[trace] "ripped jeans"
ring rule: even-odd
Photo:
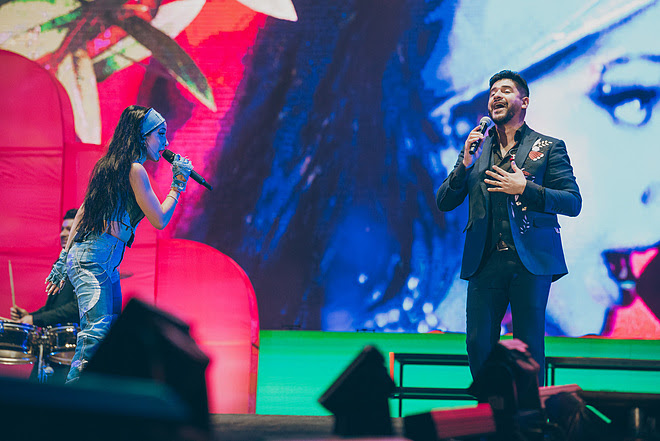
[[[93,355],[101,341],[107,336],[112,325],[120,314],[122,302],[121,289],[119,281],[119,265],[122,261],[125,245],[122,241],[106,233],[89,235],[83,242],[74,242],[69,251],[67,259],[67,275],[74,287],[78,303],[80,316],[80,331],[77,337],[76,349],[67,378],[67,383],[77,380],[86,364]]]

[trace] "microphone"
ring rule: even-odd
[[[492,122],[492,121],[488,116],[484,116],[480,121],[480,127],[479,125],[480,133],[485,134],[487,128]],[[481,140],[477,140],[472,143],[469,148],[469,154],[473,156],[476,152],[480,144]]]
[[[193,170],[190,175],[191,178],[209,190],[213,189],[211,185],[197,172]],[[172,163],[174,159],[175,154],[171,151],[166,148],[162,153],[163,158],[170,163]]]

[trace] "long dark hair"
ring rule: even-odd
[[[91,176],[84,202],[84,212],[77,229],[81,234],[102,233],[107,229],[107,222],[115,220],[126,210],[127,200],[135,197],[130,185],[129,176],[131,165],[146,153],[146,146],[141,131],[142,122],[149,108],[145,107],[134,105],[126,108],[122,113],[113,135],[108,145],[107,153],[96,163]]]

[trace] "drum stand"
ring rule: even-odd
[[[37,373],[37,378],[39,383],[46,383],[49,377],[53,374],[54,370],[44,359],[44,348],[47,344],[46,339],[42,335],[38,342],[39,350],[38,362]]]

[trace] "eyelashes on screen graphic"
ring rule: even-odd
[[[620,57],[607,63],[603,67],[599,81],[589,93],[590,98],[599,106],[606,110],[617,124],[636,126],[642,126],[649,122],[660,97],[660,55],[642,55],[631,57]]]

